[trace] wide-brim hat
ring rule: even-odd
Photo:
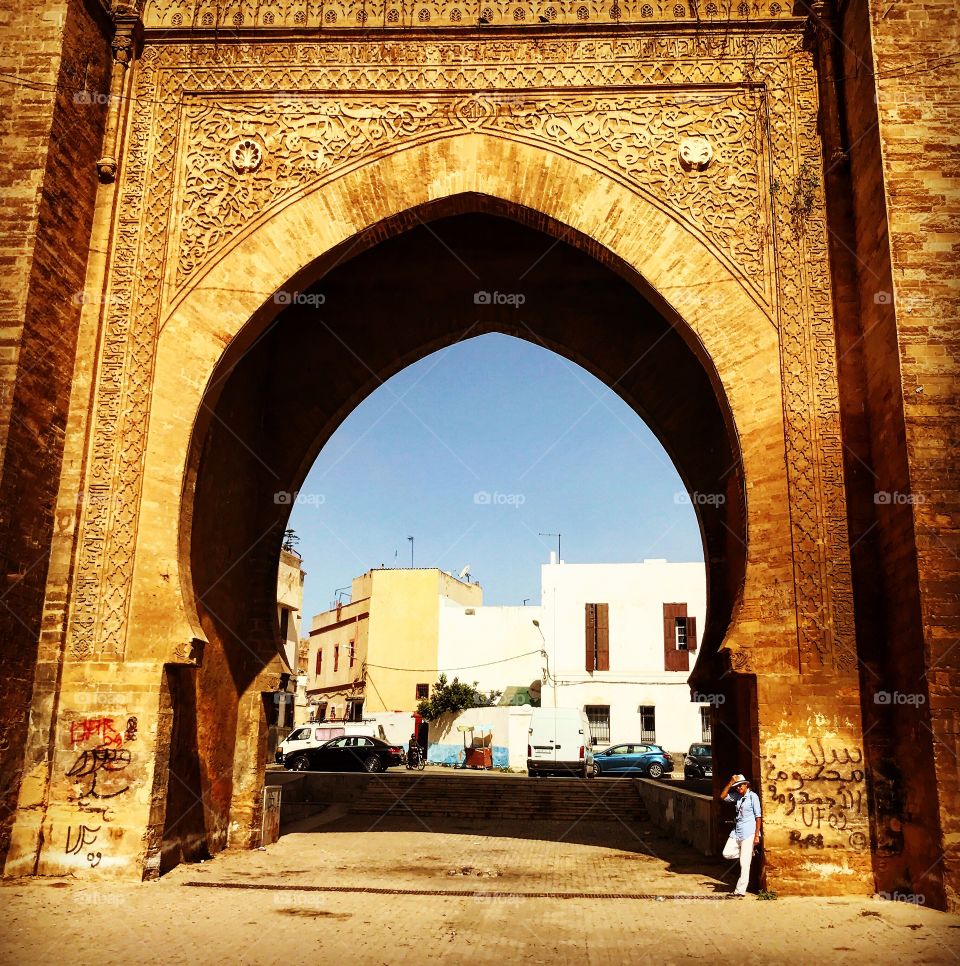
[[[731,787],[734,787],[740,784],[751,784],[748,778],[741,774],[736,774],[731,782]]]

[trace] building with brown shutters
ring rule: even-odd
[[[625,564],[578,564],[552,563],[542,566],[541,630],[550,668],[542,692],[543,706],[584,708],[590,721],[595,747],[618,742],[655,742],[674,752],[710,737],[710,704],[720,699],[711,695],[693,695],[701,701],[692,701],[687,679],[698,653],[698,627],[703,625],[706,608],[705,569],[703,563],[672,563],[661,559]]]

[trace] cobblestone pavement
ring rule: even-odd
[[[727,864],[709,862],[644,828],[629,836],[619,823],[599,823],[587,828],[552,827],[539,823],[486,824],[468,829],[432,821],[430,832],[414,819],[375,820],[333,814],[314,821],[317,831],[291,833],[263,851],[225,853],[208,862],[181,866],[154,883],[86,883],[76,880],[6,881],[0,888],[3,910],[0,955],[2,963],[295,963],[309,958],[362,964],[425,963],[632,963],[651,958],[664,963],[730,959],[748,963],[960,963],[960,918],[903,903],[840,898],[725,899]]]

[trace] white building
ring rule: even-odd
[[[687,679],[695,661],[706,610],[706,581],[704,563],[671,563],[660,559],[628,564],[556,564],[554,554],[541,571],[541,606],[533,607],[467,606],[452,600],[444,601],[439,614],[438,669],[465,682],[477,681],[480,690],[528,689],[540,682],[540,704],[545,707],[574,707],[586,710],[596,748],[623,742],[656,742],[672,752],[685,751],[691,743],[709,740],[709,706],[691,702]]]
[[[543,685],[542,704],[548,706],[585,708],[596,747],[623,742],[656,742],[669,751],[683,751],[693,742],[709,739],[708,706],[691,703],[687,677],[695,661],[706,610],[706,584],[704,563],[669,563],[662,559],[629,564],[565,564],[552,562],[542,567],[541,629],[549,661],[549,674]]]
[[[454,676],[467,683],[477,680],[480,690],[505,692],[511,687],[528,689],[531,685],[542,681],[545,669],[542,655],[543,643],[537,624],[541,617],[541,608],[533,606],[462,606],[446,598],[440,607],[438,666],[451,680]]]

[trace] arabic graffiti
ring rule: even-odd
[[[137,740],[138,720],[135,716],[111,716],[98,715],[75,718],[67,722],[65,738],[68,753],[73,756],[63,774],[72,787],[72,793],[67,796],[78,812],[77,821],[67,827],[64,855],[85,861],[90,869],[98,867],[103,859],[103,851],[94,849],[105,826],[112,822],[114,815],[109,802],[126,794],[132,786],[129,770],[133,760],[130,750],[125,745]],[[121,732],[114,724],[115,720],[123,721],[125,717],[126,723]],[[92,825],[90,816],[97,816],[100,824]]]
[[[65,855],[78,855],[86,848],[95,844],[101,826],[91,828],[85,825],[81,824],[77,832],[73,832],[72,826],[68,827],[66,840]],[[102,852],[95,852],[91,851],[86,853],[86,859],[92,869],[97,867],[102,859]]]
[[[807,743],[807,754],[798,766],[785,766],[780,763],[781,755],[771,753],[765,756],[764,787],[767,800],[781,818],[789,820],[784,824],[795,826],[789,832],[789,845],[802,849],[845,848],[860,850],[867,846],[867,839],[863,829],[866,819],[863,751],[859,748],[850,748],[844,745],[827,748],[821,738]]]
[[[129,789],[129,784],[111,791],[101,792],[97,790],[98,777],[104,772],[111,773],[124,771],[131,762],[130,752],[126,749],[99,746],[81,751],[66,774],[81,784],[89,781],[89,787],[78,793],[75,800],[82,800],[91,797],[102,799],[116,797]]]

